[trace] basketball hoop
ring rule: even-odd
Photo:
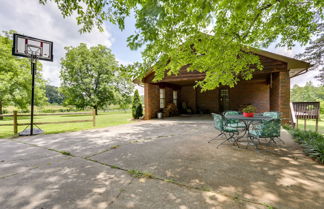
[[[13,37],[13,41],[14,41],[12,54],[16,56],[27,57],[31,58],[33,56],[38,58],[36,59],[47,61],[53,61],[53,42],[45,40],[35,38],[18,34],[14,34]]]
[[[52,61],[53,61],[53,42],[35,38],[18,34],[13,34],[13,44],[12,55],[17,56],[30,58],[31,62],[32,79],[32,83],[31,106],[31,112],[30,131],[30,135],[33,135],[33,133],[37,134],[43,132],[39,129],[33,129],[34,107],[34,90],[35,84],[36,66],[37,60]],[[25,135],[27,134],[23,131],[20,135]]]

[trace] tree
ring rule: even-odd
[[[119,70],[118,64],[110,49],[102,45],[88,48],[86,44],[82,43],[77,47],[65,47],[66,51],[65,57],[61,61],[61,70],[60,75],[62,80],[61,89],[65,99],[64,103],[68,105],[73,105],[79,108],[83,108],[90,107],[94,108],[97,114],[98,108],[102,108],[111,104],[117,104],[131,87],[127,86],[127,79],[124,78]]]
[[[141,99],[139,94],[138,90],[135,90],[132,104],[132,115],[134,119],[138,119],[143,116],[143,110],[142,105],[140,99]]]
[[[46,91],[46,97],[48,98],[48,102],[52,104],[62,104],[64,99],[63,95],[59,92],[59,88],[55,86],[50,85],[46,85],[45,89]]]
[[[311,81],[308,81],[305,86],[301,87],[297,85],[293,85],[295,86],[291,89],[291,101],[296,102],[309,102],[320,101],[322,104],[324,101],[324,86],[321,86],[317,87],[313,85]]]
[[[158,0],[148,0],[144,1],[134,0],[100,0],[96,1],[80,0],[51,0],[56,3],[64,16],[77,15],[78,24],[82,25],[81,32],[88,32],[95,26],[102,30],[102,25],[106,20],[119,25],[119,29],[124,29],[124,21],[126,17],[133,13],[136,19],[136,33],[128,37],[128,44],[131,49],[137,49],[142,46],[146,46],[143,55],[143,62],[137,70],[142,74],[145,70],[153,68],[155,72],[155,80],[161,80],[165,75],[165,71],[169,74],[177,74],[183,65],[190,64],[189,70],[196,70],[207,73],[205,79],[197,84],[204,90],[213,89],[221,85],[233,86],[241,79],[251,79],[254,70],[263,70],[259,58],[253,54],[253,48],[266,47],[277,40],[277,46],[293,47],[296,41],[304,45],[309,41],[312,35],[319,30],[318,25],[323,19],[323,10],[324,2],[320,0],[221,0],[214,1],[198,0]],[[39,0],[44,4],[50,0]]]
[[[0,34],[0,116],[3,112],[3,107],[9,105],[13,105],[21,109],[26,109],[30,103],[31,95],[31,78],[32,80],[31,71],[30,60],[26,58],[19,58],[12,55],[12,42],[11,37],[13,30],[8,32],[4,32],[4,36]],[[37,66],[36,82],[35,93],[35,105],[41,105],[46,102],[45,91],[45,82],[41,76],[42,65],[38,61]]]
[[[308,69],[310,70],[314,70],[318,69],[320,74],[315,77],[324,85],[324,36],[324,23],[323,23],[319,25],[319,27],[321,32],[315,40],[311,42],[309,46],[307,47],[303,53],[296,55],[297,58],[300,58],[306,61],[311,63],[313,65]]]

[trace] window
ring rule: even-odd
[[[176,106],[177,104],[177,91],[173,90],[173,102]]]
[[[162,89],[161,87],[160,92],[160,108],[164,108],[165,106],[165,89]]]

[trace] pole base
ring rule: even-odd
[[[18,134],[20,135],[18,136],[30,136],[30,129],[26,129],[24,130]],[[33,135],[36,135],[44,133],[44,131],[38,128],[33,128]]]

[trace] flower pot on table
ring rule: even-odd
[[[246,117],[254,117],[254,113],[247,113],[243,112],[243,116]]]

